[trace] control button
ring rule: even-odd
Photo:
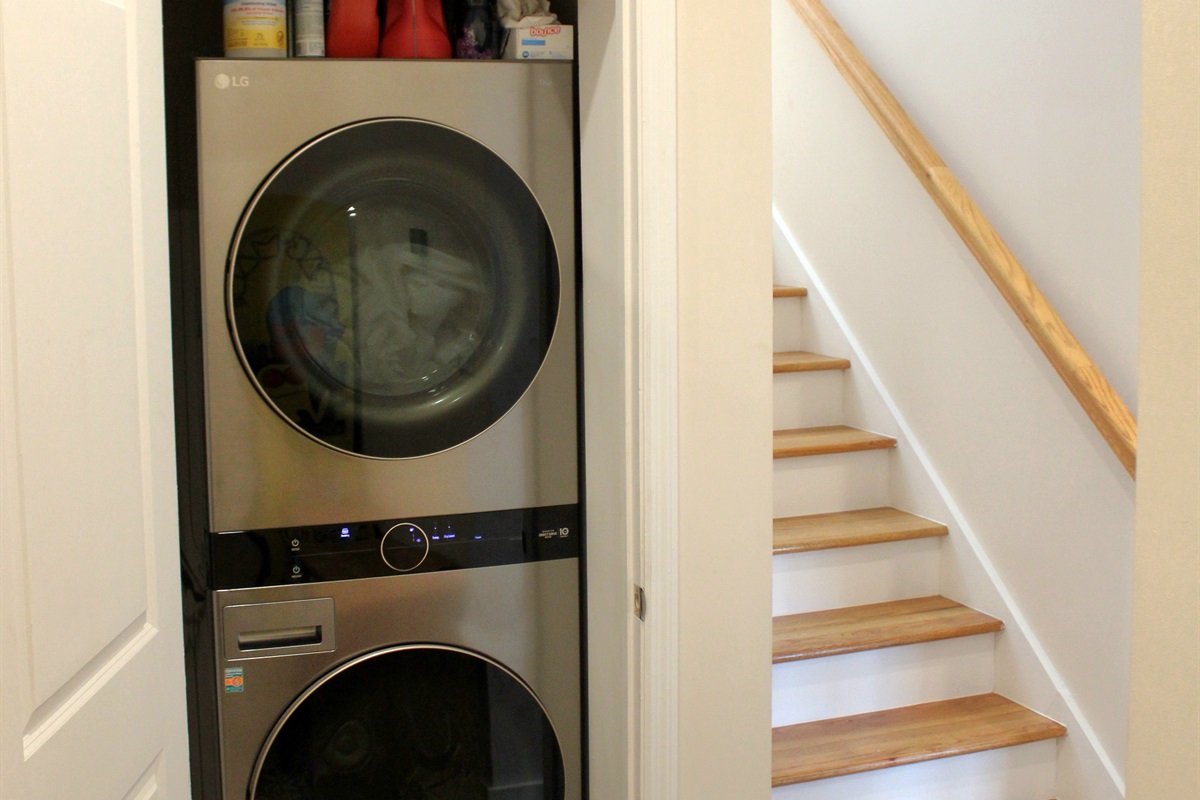
[[[419,526],[405,521],[391,527],[384,535],[380,544],[381,557],[387,566],[396,572],[409,572],[420,566],[428,555],[430,543],[429,538]]]

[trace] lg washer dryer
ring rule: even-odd
[[[298,60],[200,60],[197,71],[203,338],[211,530],[228,531],[564,505],[577,503],[575,162],[572,64],[568,63]]]
[[[582,721],[576,379],[576,270],[573,69],[568,63],[295,60],[197,61],[204,378],[220,749],[224,800],[372,800],[376,798],[454,798],[462,800],[578,800],[582,795]]]
[[[218,538],[216,568],[222,587],[216,594],[218,676],[224,681],[219,698],[223,800],[579,800],[582,796],[580,655],[577,542],[537,512],[499,512],[495,514],[422,519],[397,525],[380,546],[371,535],[347,535],[346,526],[295,531],[286,543],[269,532],[230,533]]]

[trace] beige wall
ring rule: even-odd
[[[736,16],[716,0],[677,2],[678,142],[679,454],[679,800],[753,800],[770,796],[770,752],[771,247],[769,3],[738,4]],[[654,47],[654,35],[646,35],[645,46]]]
[[[1133,622],[1130,753],[1127,787],[1129,800],[1159,800],[1200,797],[1200,490],[1200,374],[1200,24],[1200,7],[1192,0],[1143,0],[1143,166],[1139,448]]]

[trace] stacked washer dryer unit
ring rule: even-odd
[[[575,306],[575,207],[572,69],[563,63],[204,60],[197,62],[205,383],[224,800],[423,798],[575,800],[582,796]]]

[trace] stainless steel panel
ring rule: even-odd
[[[577,501],[574,183],[572,84],[571,64],[300,60],[268,61],[211,60],[197,63],[201,202],[202,287],[211,523],[214,530],[236,530],[569,504]],[[264,403],[242,371],[227,328],[224,293],[226,263],[234,230],[247,202],[265,176],[293,150],[323,132],[352,121],[392,116],[430,120],[459,130],[495,151],[522,177],[540,203],[558,249],[562,300],[555,336],[540,374],[524,397],[501,421],[472,441],[440,454],[400,461],[373,460],[339,453],[299,435]]]
[[[223,612],[227,607],[329,598],[335,603],[338,639],[336,651],[240,660],[228,644],[228,631],[217,630],[218,675],[228,667],[242,668],[243,692],[221,694],[220,707],[225,800],[245,800],[248,782],[258,754],[277,719],[315,679],[354,657],[387,646],[410,643],[438,643],[475,650],[506,666],[529,685],[546,709],[562,745],[569,800],[581,799],[581,718],[578,560],[569,559],[529,564],[296,586],[216,592],[217,618],[228,621]]]
[[[222,629],[224,633],[223,651],[229,661],[317,652],[330,652],[336,649],[335,606],[332,598],[323,598],[282,602],[256,603],[225,606],[222,612]],[[278,644],[289,639],[305,639],[309,630],[317,641],[303,644]]]

